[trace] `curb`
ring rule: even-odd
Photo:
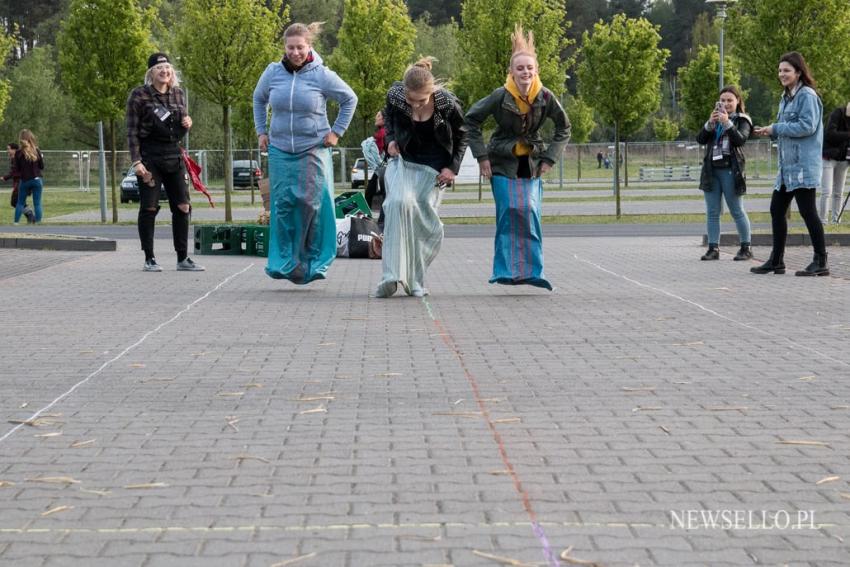
[[[850,246],[850,234],[832,234],[826,233],[825,238],[826,246]],[[811,240],[808,234],[789,234],[786,239],[786,246],[812,246]],[[771,247],[773,244],[772,234],[753,234],[751,237],[751,246],[760,246]],[[720,240],[719,244],[722,246],[738,246],[740,241],[737,233],[725,233],[720,235]],[[702,238],[702,244],[707,247],[708,244],[707,235],[704,234]]]
[[[15,249],[47,250],[62,251],[117,251],[117,241],[98,237],[39,234],[0,235],[0,248]]]

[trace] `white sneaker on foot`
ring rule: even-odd
[[[161,266],[157,262],[155,258],[151,258],[150,260],[146,260],[143,267],[143,271],[148,272],[162,272],[163,270]]]
[[[188,256],[185,259],[177,263],[176,267],[177,271],[205,271],[205,268],[195,263]]]

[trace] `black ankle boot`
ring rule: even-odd
[[[749,243],[742,243],[740,248],[738,252],[732,260],[739,261],[748,260],[753,258],[753,256]]]
[[[783,258],[785,254],[779,254],[777,255],[772,252],[769,258],[764,264],[756,267],[752,267],[750,271],[757,274],[766,274],[772,272],[776,274],[784,274],[786,270]]]
[[[830,273],[827,263],[827,253],[820,254],[815,252],[813,260],[804,270],[798,271],[794,274],[797,276],[828,276]]]
[[[719,260],[719,250],[717,245],[710,244],[707,251],[701,258],[702,261]]]

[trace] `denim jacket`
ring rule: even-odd
[[[823,131],[822,119],[823,111],[822,103],[817,93],[809,86],[802,86],[792,97],[785,93],[780,102],[776,121],[772,126],[771,140],[778,140],[779,170],[774,189],[778,190],[784,185],[788,191],[800,188],[819,188],[821,183]]]

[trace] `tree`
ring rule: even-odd
[[[587,143],[593,130],[596,126],[594,118],[594,110],[584,100],[569,95],[566,99],[565,108],[571,124],[571,141],[576,144],[583,144]],[[577,180],[581,181],[581,146],[577,145]]]
[[[818,83],[818,90],[827,108],[846,104],[847,93],[850,89],[847,70],[850,65],[850,13],[846,0],[800,0],[793,2],[782,0],[742,0],[729,10],[729,18],[726,29],[734,44],[734,51],[742,61],[746,61],[748,70],[767,85],[777,85],[777,71],[779,56],[790,51],[798,51],[804,56]]]
[[[71,125],[67,109],[72,105],[68,96],[61,91],[56,81],[56,64],[52,57],[53,48],[49,46],[33,48],[9,73],[9,82],[11,89],[11,98],[5,112],[5,119],[0,129],[0,141],[9,141],[16,138],[20,129],[25,127],[37,134],[41,148],[59,148],[69,132]]]
[[[561,59],[561,54],[571,42],[564,35],[568,25],[563,4],[546,0],[464,0],[462,10],[462,26],[459,32],[459,45],[464,57],[464,64],[457,82],[456,91],[466,106],[485,96],[504,83],[507,74],[511,53],[510,37],[516,23],[521,23],[525,30],[534,32],[541,81],[558,96],[564,91],[566,71],[571,61]]]
[[[411,18],[418,19],[423,15],[428,14],[430,20],[436,25],[440,25],[447,24],[459,18],[461,9],[461,0],[408,0],[407,4],[409,8]]]
[[[56,17],[64,7],[66,0],[0,0],[0,19],[5,27],[7,34],[17,30],[16,37],[16,58],[20,59],[38,44],[44,44],[46,38],[39,28],[44,23]]]
[[[103,121],[108,123],[111,155],[111,191],[113,224],[118,222],[116,181],[118,177],[116,146],[116,121],[124,117],[128,93],[144,76],[146,59],[152,50],[147,27],[143,23],[142,15],[133,0],[72,0],[69,14],[62,26],[58,40],[59,54],[63,83],[74,98],[77,111],[93,122]]]
[[[673,141],[678,137],[679,131],[679,126],[676,122],[669,118],[663,117],[655,117],[652,123],[652,127],[654,135],[657,141],[662,142],[669,142]]]
[[[332,56],[331,65],[358,95],[356,118],[363,129],[362,133],[370,131],[369,126],[376,112],[384,107],[387,92],[393,81],[400,80],[413,52],[414,46],[415,28],[409,17],[403,0],[345,0],[345,8],[342,25],[339,32],[339,46]]]
[[[700,47],[695,58],[686,66],[679,69],[678,73],[680,81],[680,102],[684,115],[684,126],[689,130],[695,132],[701,128],[705,120],[710,114],[719,96],[718,82],[719,66],[719,49],[714,44]],[[735,58],[726,55],[724,66],[724,81],[726,85],[733,85],[740,86],[741,80],[738,63]]]
[[[233,106],[251,97],[257,80],[269,62],[279,57],[282,48],[276,42],[288,17],[288,10],[280,11],[281,0],[270,1],[268,5],[260,0],[185,0],[181,20],[177,30],[177,48],[180,54],[182,70],[192,91],[209,101],[218,105],[221,110],[224,147],[225,221],[232,221],[231,197],[233,189],[231,115]]]
[[[459,29],[458,24],[453,20],[445,24],[433,25],[427,12],[415,20],[414,24],[416,28],[416,37],[414,45],[414,55],[435,55],[439,58],[433,65],[433,72],[436,77],[451,80],[457,76],[459,71],[460,55],[457,36]]]
[[[651,115],[660,107],[660,75],[669,54],[668,50],[659,47],[660,36],[657,27],[644,19],[630,19],[622,15],[616,15],[610,24],[596,23],[592,35],[585,32],[580,53],[581,61],[577,69],[579,80],[579,94],[586,100],[592,100],[594,107],[603,120],[614,125],[615,137],[615,186],[617,219],[621,217],[619,170],[619,159],[621,134],[626,137],[645,123],[647,117]]]
[[[16,43],[16,39],[13,34],[6,34],[0,33],[0,69],[4,68],[7,59]],[[11,88],[9,79],[0,79],[0,116],[2,116],[5,108],[9,101]]]

